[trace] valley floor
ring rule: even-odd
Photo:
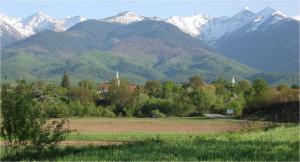
[[[144,161],[160,161],[165,160],[180,161],[203,160],[222,161],[226,160],[235,161],[266,161],[299,161],[299,124],[278,124],[274,127],[270,127],[266,129],[261,128],[263,123],[251,123],[243,121],[228,119],[181,118],[162,118],[158,119],[142,118],[71,118],[69,127],[77,130],[77,132],[72,133],[68,138],[58,149],[48,152],[40,152],[36,154],[23,154],[0,158],[3,160],[33,160],[80,161],[94,161],[98,160],[119,161],[131,161],[135,160]]]

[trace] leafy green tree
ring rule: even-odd
[[[239,82],[238,83],[239,89],[243,92],[249,91],[252,87],[251,84],[251,82],[247,80],[243,80]]]
[[[83,80],[79,82],[78,85],[79,87],[84,88],[91,90],[93,89],[93,83],[91,81],[87,80]]]
[[[95,101],[96,96],[95,92],[92,91],[88,89],[80,87],[73,87],[75,88],[70,88],[68,93],[69,99],[74,101],[77,100],[75,101],[80,101],[82,103],[88,103],[86,102],[90,103]]]
[[[212,82],[212,84],[220,84],[224,86],[225,87],[228,85],[230,85],[230,82],[223,77],[219,77],[218,79]]]
[[[70,88],[69,75],[68,77],[67,71],[65,71],[61,82],[61,87],[68,88]]]
[[[162,86],[162,94],[164,98],[171,98],[175,96],[175,95],[180,93],[180,87],[176,85],[176,83],[172,81],[165,81]]]
[[[214,83],[214,85],[216,89],[215,91],[216,95],[221,96],[230,96],[231,92],[228,88],[224,87],[226,86],[220,83]]]
[[[125,114],[124,109],[127,105],[131,103],[133,99],[133,94],[131,90],[130,92],[129,85],[128,81],[124,80],[120,80],[120,84],[118,86],[118,82],[117,80],[113,80],[110,82],[110,86],[108,91],[109,99],[110,99],[112,104],[116,105],[117,110],[115,110],[117,114],[121,113]]]
[[[294,84],[290,86],[292,87],[290,88],[295,89],[299,89],[299,85]]]
[[[230,108],[234,110],[234,115],[239,116],[241,115],[244,108],[246,104],[246,102],[243,96],[241,95],[237,95],[233,97],[232,97],[228,103],[227,104],[227,108]]]
[[[278,85],[276,89],[279,91],[284,91],[290,88],[285,84],[281,84],[279,85]]]
[[[268,90],[268,86],[265,80],[258,78],[260,79],[257,79],[254,81],[252,86],[254,90],[256,95],[261,95],[266,94],[264,93]]]
[[[195,108],[195,113],[201,113],[207,111],[214,103],[215,97],[211,92],[200,89],[202,90],[197,90],[192,92],[190,95],[190,97],[196,109]]]
[[[146,102],[150,100],[150,98],[147,94],[139,92],[135,94],[134,93],[134,97],[132,103],[127,106],[126,106],[124,110],[126,114],[126,116],[141,116],[142,114],[141,115],[141,110],[143,106]]]
[[[205,81],[200,77],[202,76],[194,76],[190,78],[188,83],[190,87],[192,87],[194,89],[199,89],[200,87],[205,85]]]
[[[161,85],[160,81],[154,80],[149,80],[151,81],[147,81],[144,88],[145,88],[145,91],[149,96],[154,97],[160,97],[161,95]]]
[[[11,152],[12,151],[41,151],[41,149],[50,149],[57,145],[61,141],[67,136],[65,135],[71,131],[63,127],[66,121],[65,120],[59,121],[54,121],[47,124],[47,115],[41,109],[37,103],[33,90],[32,85],[28,85],[25,81],[20,81],[16,87],[13,87],[8,84],[3,84],[1,88],[2,91],[1,96],[1,116],[2,120],[1,127],[1,136],[10,144],[6,148],[12,148]]]

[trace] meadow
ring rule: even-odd
[[[96,161],[100,160],[113,161],[130,161],[135,160],[144,161],[160,161],[164,160],[181,161],[194,161],[201,160],[224,161],[293,161],[299,161],[299,124],[278,124],[266,127],[257,122],[246,122],[241,120],[225,119],[183,118],[162,118],[158,119],[144,118],[71,118],[69,127],[78,130],[74,132],[57,149],[51,151],[34,153],[26,153],[2,157],[1,160],[44,160],[67,161]]]

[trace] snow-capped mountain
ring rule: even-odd
[[[239,12],[231,17],[215,17],[205,16],[197,15],[199,16],[182,17],[174,16],[165,20],[165,21],[170,23],[176,26],[184,32],[189,34],[194,37],[197,37],[208,44],[213,45],[216,41],[222,37],[233,33],[239,29],[248,26],[247,32],[251,32],[255,30],[262,25],[268,25],[275,24],[281,20],[289,18],[280,11],[267,7],[260,11],[256,13],[252,12],[247,6]]]
[[[172,24],[176,26],[184,32],[190,34],[190,35],[195,37],[200,35],[204,24],[205,24],[210,20],[214,17],[212,17],[207,15],[197,15],[199,14],[187,17],[183,17],[183,18],[177,16],[173,16],[165,20],[167,22]]]
[[[61,31],[65,30],[64,29],[62,25],[62,21],[51,17],[44,13],[40,11],[28,17],[21,20],[21,24],[22,23],[25,30],[29,30],[33,32],[34,33],[40,32],[46,30]]]
[[[217,40],[223,36],[227,34],[231,33],[235,31],[252,20],[255,14],[251,12],[247,7],[242,10],[230,18],[226,17],[221,17],[212,19],[205,24],[202,31],[200,31],[202,34],[198,36],[200,39],[209,44],[212,44]]]
[[[100,20],[103,21],[111,23],[117,23],[127,25],[136,22],[147,20],[159,21],[163,21],[161,18],[157,17],[147,17],[139,15],[130,11],[127,11],[120,13],[114,16],[108,17]]]
[[[125,11],[127,12],[123,12],[111,17],[109,17],[102,19],[104,21],[114,23],[126,24],[125,25],[135,22],[142,21],[146,18],[143,16],[141,16],[129,11]]]
[[[81,16],[67,17],[62,20],[54,18],[51,17],[44,13],[40,11],[27,17],[23,19],[18,19],[6,16],[6,15],[1,14],[0,19],[0,24],[1,34],[0,36],[2,41],[1,42],[2,46],[4,46],[8,45],[13,42],[30,36],[42,31],[46,30],[50,30],[58,32],[64,31],[68,29],[74,25],[87,19]],[[7,41],[7,38],[9,38],[9,41]]]
[[[0,29],[1,29],[0,33],[1,43],[1,47],[4,46],[5,46],[18,40],[22,39],[22,37],[18,31],[8,22],[4,20],[0,19]]]
[[[244,32],[253,32],[260,28],[268,28],[269,25],[273,25],[285,19],[291,19],[281,12],[268,7],[256,13],[252,12],[247,6],[239,12],[231,17],[213,17],[208,15],[196,14],[191,16],[185,17],[174,16],[164,19],[157,17],[145,17],[129,11],[123,12],[113,16],[99,20],[111,23],[117,23],[127,25],[133,23],[147,20],[160,21],[165,21],[177,27],[182,31],[205,42],[210,45],[214,45],[215,42],[221,38],[231,34],[242,28],[248,29]],[[55,19],[40,11],[23,19],[19,19],[13,18],[3,15],[0,16],[0,27],[3,34],[5,30],[6,35],[11,33],[11,37],[16,37],[16,40],[28,37],[42,31],[47,30],[58,31],[56,32],[64,31],[80,22],[87,20],[81,16],[67,17],[63,19]],[[293,16],[294,21],[298,19]],[[0,36],[3,37],[2,34]]]

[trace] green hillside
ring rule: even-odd
[[[10,80],[20,79],[24,79],[32,81],[35,80],[46,80],[55,82],[59,82],[64,71],[67,70],[74,83],[84,79],[92,80],[96,82],[100,81],[111,80],[115,75],[116,70],[119,70],[121,77],[125,78],[132,82],[139,83],[145,82],[147,80],[163,80],[172,79],[180,82],[186,80],[190,76],[199,74],[208,79],[213,79],[212,74],[217,74],[219,75],[225,72],[233,74],[239,74],[244,75],[246,70],[250,74],[253,70],[236,63],[230,60],[225,60],[229,63],[225,65],[220,64],[224,60],[217,57],[213,58],[205,58],[202,62],[198,62],[195,57],[175,57],[165,62],[161,63],[157,66],[155,66],[155,62],[144,64],[137,59],[121,56],[123,54],[117,54],[110,52],[91,51],[93,52],[86,53],[67,59],[63,59],[57,60],[54,56],[52,59],[48,58],[38,57],[23,53],[19,53],[11,55],[8,57],[3,58],[1,68],[2,66],[2,77],[5,77]],[[211,62],[206,60],[212,60]]]

